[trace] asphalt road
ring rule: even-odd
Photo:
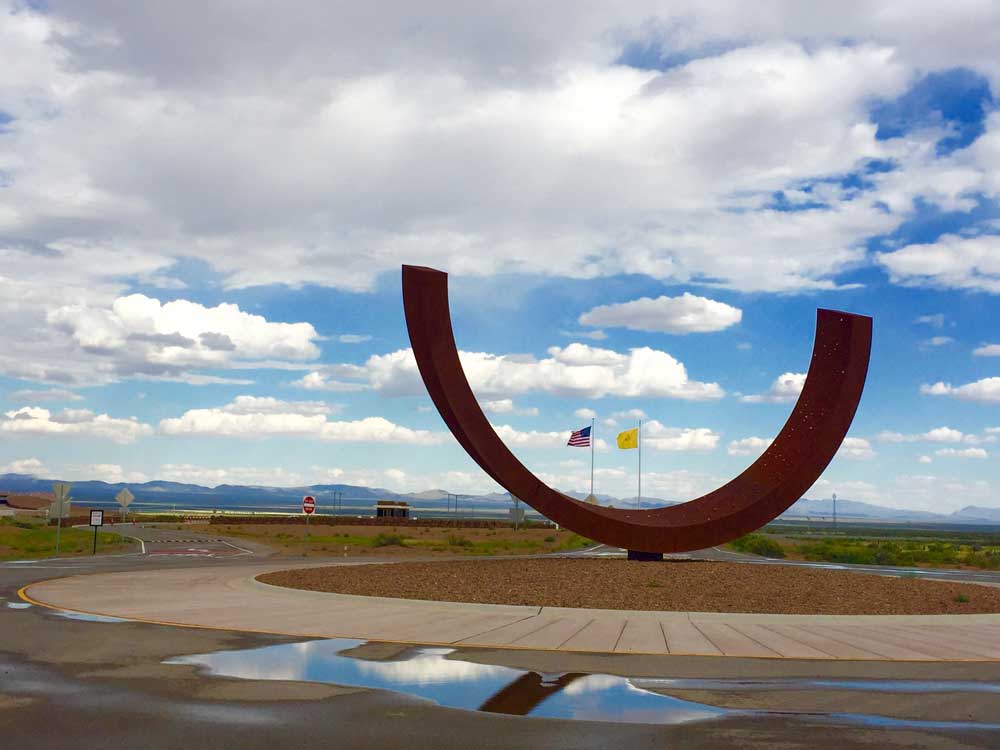
[[[145,552],[20,563],[0,563],[0,736],[3,746],[22,748],[175,748],[185,746],[220,748],[463,748],[666,748],[773,748],[927,747],[932,748],[996,748],[997,733],[969,729],[864,727],[844,725],[822,716],[790,718],[777,714],[666,726],[514,717],[448,709],[403,694],[297,682],[228,679],[203,675],[191,666],[163,664],[172,656],[295,642],[292,638],[126,622],[104,623],[68,619],[48,609],[21,606],[16,590],[33,581],[68,575],[141,569],[243,563],[266,552],[255,545],[184,531],[118,527],[143,542]],[[892,665],[849,663],[781,662],[747,659],[585,655],[479,650],[463,654],[463,658],[494,664],[512,664],[548,674],[581,671],[668,676],[838,675],[888,678],[997,680],[995,664]]]

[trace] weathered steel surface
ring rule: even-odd
[[[813,355],[803,390],[785,426],[762,456],[736,478],[713,492],[679,505],[647,510],[616,509],[587,504],[551,489],[526,468],[504,445],[480,408],[462,369],[451,323],[446,273],[434,269],[404,265],[402,273],[404,306],[410,340],[423,381],[442,418],[461,445],[490,477],[551,520],[584,536],[612,546],[645,552],[678,552],[706,548],[730,541],[763,526],[788,508],[810,488],[836,454],[850,426],[862,394],[871,352],[872,320],[868,316],[818,309]]]

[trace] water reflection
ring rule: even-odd
[[[166,663],[199,665],[214,674],[232,677],[320,682],[401,692],[448,707],[511,715],[586,720],[667,724],[712,720],[733,716],[779,716],[783,718],[889,727],[960,728],[997,731],[1000,725],[969,722],[912,721],[875,715],[835,713],[816,714],[729,709],[681,699],[655,691],[672,689],[729,690],[875,690],[888,693],[941,692],[1000,692],[1000,683],[976,682],[785,679],[757,680],[630,678],[604,674],[570,673],[549,674],[461,660],[450,648],[413,647],[339,639],[274,645],[245,651],[228,651],[173,658]]]

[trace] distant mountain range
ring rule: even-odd
[[[393,500],[444,507],[450,493],[442,488],[413,493],[397,493],[387,489],[343,484],[329,484],[287,488],[261,486],[221,485],[214,487],[164,481],[153,481],[142,483],[112,483],[91,480],[73,482],[71,496],[78,502],[111,502],[119,491],[127,486],[136,496],[136,509],[148,503],[161,507],[173,505],[192,508],[260,509],[297,509],[304,494],[315,496],[321,508],[332,504],[336,493],[341,493],[345,505],[370,506],[380,499]],[[837,499],[837,517],[845,519],[941,523],[1000,524],[1000,508],[968,506],[950,514],[891,508],[845,499]],[[51,491],[53,480],[37,478],[28,474],[0,474],[0,492],[27,494]],[[802,498],[783,514],[782,518],[810,517],[827,518],[833,515],[832,500]],[[490,509],[503,512],[513,504],[506,492],[479,495],[458,494],[460,507]],[[602,505],[635,507],[635,497],[621,498],[598,493],[597,498]],[[640,506],[645,508],[677,504],[659,498],[642,496]],[[571,490],[565,494],[583,500],[588,493]]]

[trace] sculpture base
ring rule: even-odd
[[[627,559],[630,561],[638,561],[642,562],[655,561],[663,561],[663,553],[655,552],[645,552],[633,550],[628,550],[627,555]]]

